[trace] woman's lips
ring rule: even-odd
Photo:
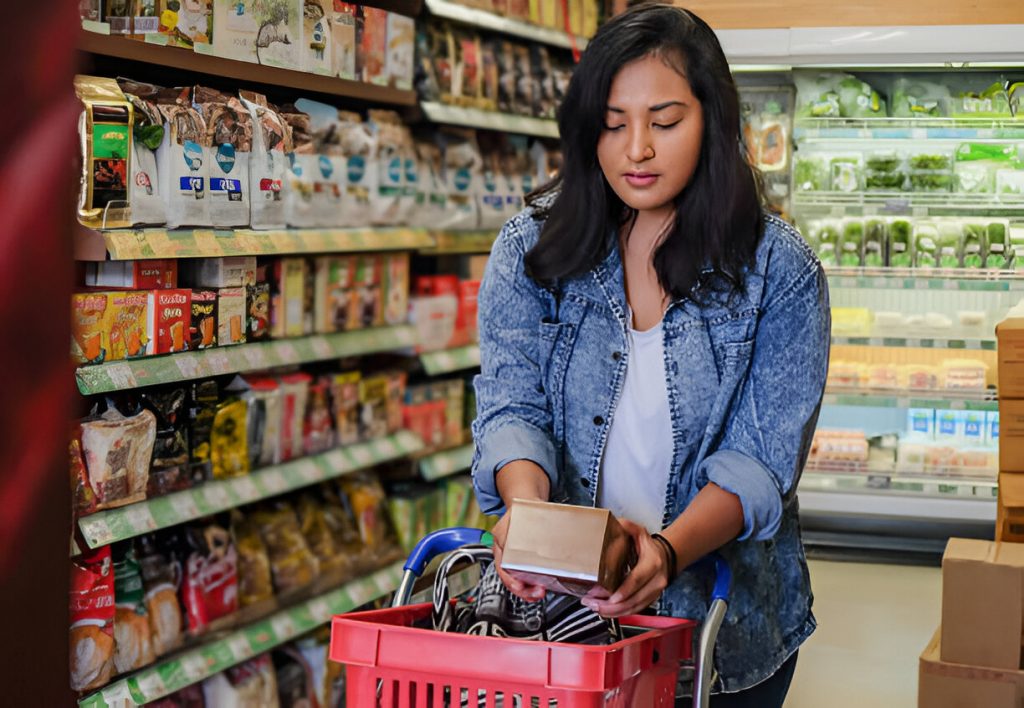
[[[626,180],[631,186],[638,187],[644,187],[649,186],[657,180],[658,175],[650,173],[626,173],[624,176]]]

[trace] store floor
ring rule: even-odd
[[[815,561],[809,563],[815,597],[814,610],[820,625],[801,651],[793,684],[785,708],[862,708],[866,706],[884,706],[888,708],[913,708],[916,704],[918,657],[939,624],[941,611],[941,573],[938,567],[930,567]]]

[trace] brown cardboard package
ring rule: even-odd
[[[1018,473],[1001,473],[999,474],[998,489],[998,506],[996,532],[995,536],[997,541],[1017,543],[1024,543],[1024,474]]]
[[[1024,399],[1024,316],[1009,316],[996,326],[998,362],[998,382],[1000,398]]]
[[[942,633],[941,659],[945,662],[1014,670],[1021,668],[1021,638],[1024,619],[1024,544],[993,542],[971,539],[951,538],[942,560]]]
[[[1001,472],[1013,472],[1024,473],[1024,400],[1016,400],[1005,398],[1000,388],[999,415],[999,421],[1000,429],[999,434],[1000,468]]]
[[[632,539],[608,510],[551,503],[514,500],[502,560],[502,568],[526,582],[541,585],[554,592],[583,596],[597,585],[611,594],[618,588],[628,571],[633,555]]]
[[[920,657],[919,668],[918,708],[1019,708],[1024,697],[1024,671],[993,669],[947,662],[940,659],[940,655],[944,653],[945,646],[940,647],[940,632],[944,634],[944,627],[936,632]]]

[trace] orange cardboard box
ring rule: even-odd
[[[1002,398],[1002,392],[1000,388],[999,415],[999,443],[1000,471],[1005,472],[1024,473],[1024,400],[1018,400]]]
[[[1017,543],[1024,543],[1024,474],[1016,473],[1006,473],[1000,472],[998,483],[998,504],[996,534],[996,540]]]
[[[996,326],[998,369],[998,384],[1000,399],[1024,399],[1024,316],[1009,316]]]
[[[191,297],[192,290],[187,289],[175,289],[171,290],[153,290],[149,296],[149,310],[152,321],[150,330],[156,332],[154,353],[158,354],[187,351],[190,347]]]
[[[218,327],[217,342],[220,346],[246,343],[246,292],[244,286],[218,289],[217,310]]]
[[[943,628],[937,630],[919,658],[918,708],[1020,708],[1024,699],[1024,671],[988,668],[948,662],[940,658],[945,648],[940,643],[940,634],[945,633]]]
[[[78,293],[72,295],[72,345],[71,352],[73,360],[80,364],[97,364],[107,360],[110,354],[109,333],[107,329],[107,312],[109,305],[108,293],[102,292]]]
[[[127,291],[108,293],[108,307],[106,315],[106,328],[109,334],[109,346],[108,361],[139,358],[152,354],[154,350],[154,334],[149,316],[149,293],[144,291]]]

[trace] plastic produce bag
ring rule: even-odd
[[[893,84],[891,100],[891,116],[896,117],[940,117],[945,115],[950,97],[950,91],[945,85],[917,78],[897,77]]]

